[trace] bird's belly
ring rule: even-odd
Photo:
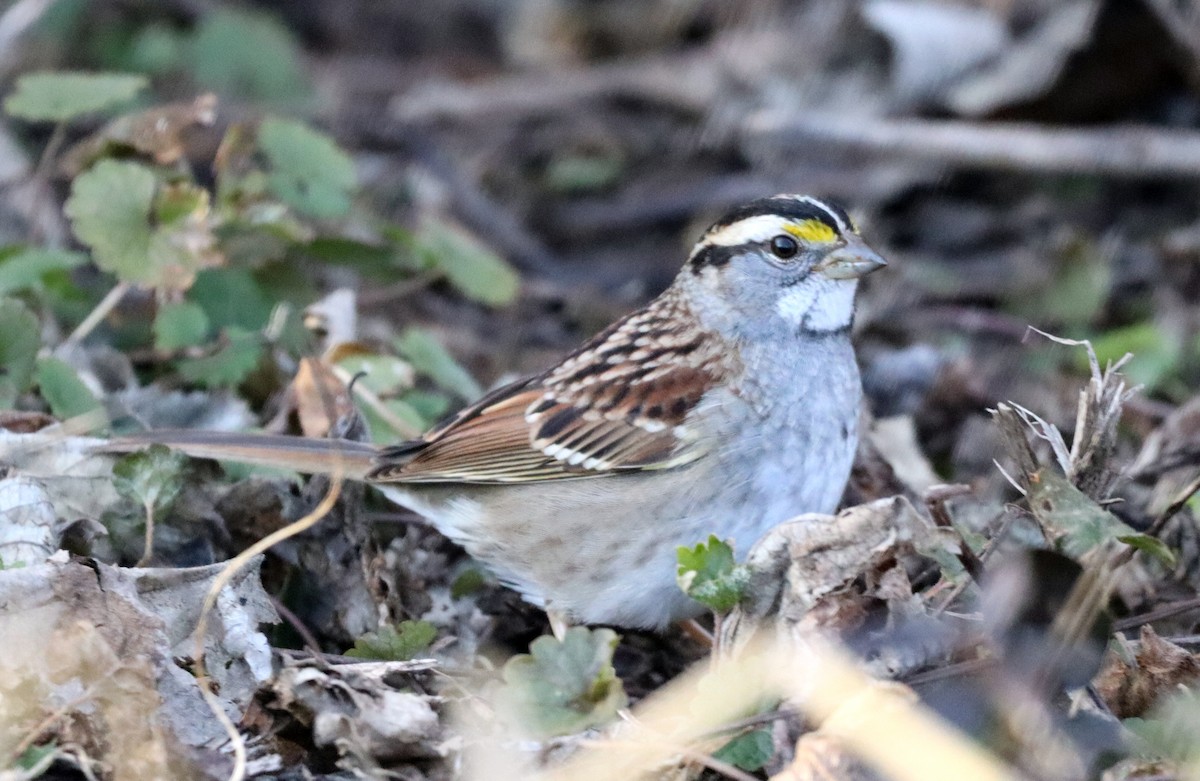
[[[687,466],[667,471],[526,484],[475,486],[467,500],[453,487],[380,485],[392,499],[427,516],[435,526],[536,604],[566,612],[574,621],[656,629],[702,611],[676,584],[676,548],[704,541],[710,533],[732,542],[740,559],[765,531],[801,512],[832,512],[841,496],[852,458],[853,432],[817,442],[809,431],[784,432],[752,446],[720,451]]]

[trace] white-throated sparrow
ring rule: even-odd
[[[752,202],[731,212],[706,231],[672,285],[650,304],[611,325],[554,367],[496,390],[415,440],[382,450],[338,441],[204,432],[153,432],[135,441],[162,441],[196,455],[284,465],[303,471],[330,471],[330,451],[338,448],[349,475],[367,480],[395,502],[417,511],[530,600],[577,622],[656,628],[701,610],[675,585],[675,549],[717,534],[743,554],[767,529],[801,512],[832,512],[842,494],[855,452],[861,387],[850,336],[858,278],[884,265],[843,210],[813,197],[781,195]]]

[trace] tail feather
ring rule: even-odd
[[[328,474],[339,472],[350,480],[364,480],[373,468],[380,451],[375,446],[349,440],[308,438],[304,437],[266,434],[196,430],[157,430],[120,437],[109,441],[102,449],[108,452],[126,453],[140,451],[153,444],[162,444],[193,457],[232,461],[291,470],[308,474]]]

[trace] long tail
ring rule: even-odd
[[[327,474],[340,471],[348,480],[363,480],[372,469],[379,450],[372,445],[341,439],[320,439],[281,435],[193,430],[159,430],[125,436],[111,440],[102,449],[106,451],[127,453],[142,450],[153,444],[162,444],[193,457],[227,460],[291,470],[309,474]]]

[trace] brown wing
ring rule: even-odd
[[[719,340],[712,335],[678,327],[679,322],[695,322],[676,295],[669,292],[646,308],[614,324],[545,374],[499,389],[430,431],[423,438],[384,452],[371,478],[377,481],[502,483],[598,476],[620,471],[669,468],[689,461],[705,453],[705,442],[687,423],[687,416],[708,391],[734,369]]]

